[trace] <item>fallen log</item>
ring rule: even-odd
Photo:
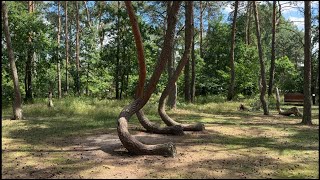
[[[289,116],[293,114],[296,116],[301,117],[302,117],[302,114],[297,107],[293,107],[289,109],[285,110],[282,110],[280,107],[280,100],[279,91],[277,87],[276,88],[276,101],[277,99],[276,106],[277,110],[280,115]]]

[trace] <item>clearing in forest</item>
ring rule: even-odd
[[[117,136],[116,127],[116,119],[120,110],[127,101],[67,99],[55,102],[55,107],[50,109],[45,106],[45,101],[39,101],[34,104],[24,106],[25,120],[9,120],[11,109],[4,109],[4,118],[2,122],[2,178],[9,178],[315,178],[319,178],[319,121],[318,106],[313,106],[313,126],[304,126],[296,124],[301,122],[301,117],[285,117],[277,114],[275,108],[270,111],[270,115],[264,116],[262,111],[241,112],[236,109],[241,102],[204,103],[193,105],[179,104],[177,110],[168,112],[176,121],[186,123],[201,122],[205,124],[206,130],[202,132],[188,132],[183,136],[164,135],[152,134],[145,132],[135,116],[131,119],[129,128],[130,132],[142,142],[148,144],[163,143],[173,141],[177,148],[177,156],[173,158],[158,156],[137,156],[129,155]],[[149,102],[144,109],[150,120],[160,122],[156,110],[157,102]]]

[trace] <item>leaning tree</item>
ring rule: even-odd
[[[119,138],[123,145],[129,152],[129,153],[141,155],[144,154],[154,155],[175,156],[176,152],[176,149],[173,143],[170,142],[165,144],[147,145],[142,143],[135,138],[129,133],[128,128],[128,120],[146,104],[154,91],[162,73],[165,67],[168,57],[168,53],[172,47],[172,42],[174,35],[174,30],[176,25],[177,19],[177,14],[180,7],[180,2],[175,1],[170,9],[168,13],[168,27],[164,39],[163,47],[156,65],[151,78],[146,88],[143,92],[137,92],[138,97],[131,103],[125,107],[123,109],[120,113],[119,117],[117,121],[117,129]],[[133,32],[138,33],[138,28],[137,21],[135,17],[133,8],[130,1],[125,2],[131,23],[132,24]],[[138,59],[139,63],[139,78],[138,89],[143,87],[145,76],[145,67],[143,59],[141,57]],[[142,44],[138,36],[135,35],[135,41],[140,43],[135,44]],[[139,48],[139,52],[144,49]]]
[[[5,1],[2,1],[3,24],[3,28],[6,40],[8,53],[8,58],[10,62],[11,71],[12,73],[12,78],[14,87],[13,114],[13,118],[11,119],[15,119],[17,120],[22,119],[22,104],[21,95],[19,87],[19,83],[17,70],[15,62],[13,49],[11,41],[9,26],[8,17],[8,12],[7,8],[6,3]]]
[[[264,115],[268,115],[269,113],[267,103],[265,99],[266,89],[267,87],[266,82],[265,67],[263,58],[263,54],[261,42],[261,37],[259,20],[258,9],[256,3],[256,1],[253,1],[253,7],[255,20],[256,30],[257,42],[258,46],[258,50],[260,65],[260,77],[259,82],[260,96],[260,100],[263,107]]]

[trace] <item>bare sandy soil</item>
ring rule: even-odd
[[[2,141],[2,178],[52,178],[56,179],[67,178],[91,178],[95,179],[118,178],[193,178],[319,178],[319,172],[317,168],[319,164],[319,145],[314,143],[303,143],[299,141],[300,136],[296,139],[297,133],[314,133],[319,130],[318,124],[312,127],[296,125],[297,120],[293,118],[287,118],[277,115],[248,117],[246,121],[241,117],[229,117],[229,121],[210,120],[210,115],[202,114],[203,119],[207,117],[206,130],[202,132],[188,132],[183,136],[160,135],[147,133],[142,130],[140,126],[130,126],[130,132],[143,143],[150,144],[165,143],[171,141],[176,145],[177,153],[176,158],[157,156],[138,156],[130,155],[122,145],[114,128],[107,132],[99,132],[79,137],[71,137],[67,139],[57,139],[44,145],[31,148],[23,148],[23,142],[4,137]],[[217,114],[214,119],[220,119]]]

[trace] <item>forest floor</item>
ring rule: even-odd
[[[298,125],[302,117],[286,117],[279,115],[272,107],[269,115],[263,115],[262,111],[238,111],[237,108],[241,102],[249,106],[249,101],[225,102],[209,102],[199,103],[194,105],[179,103],[177,109],[168,111],[169,115],[179,122],[186,123],[201,122],[205,124],[205,132],[188,132],[183,136],[161,135],[146,133],[135,117],[130,120],[129,131],[138,139],[147,144],[165,143],[171,141],[176,145],[177,153],[176,158],[157,156],[135,156],[128,154],[118,138],[116,128],[116,120],[123,106],[128,104],[130,100],[117,101],[113,100],[87,100],[71,98],[59,101],[54,99],[54,108],[48,109],[45,100],[40,100],[31,105],[23,105],[25,120],[9,120],[12,111],[10,107],[3,109],[2,132],[2,178],[91,178],[95,179],[102,178],[206,178],[319,178],[319,106],[313,106],[313,126]],[[157,104],[155,100],[147,104],[144,109],[150,120],[160,122],[156,111]],[[302,106],[298,106],[298,108],[302,111]]]

